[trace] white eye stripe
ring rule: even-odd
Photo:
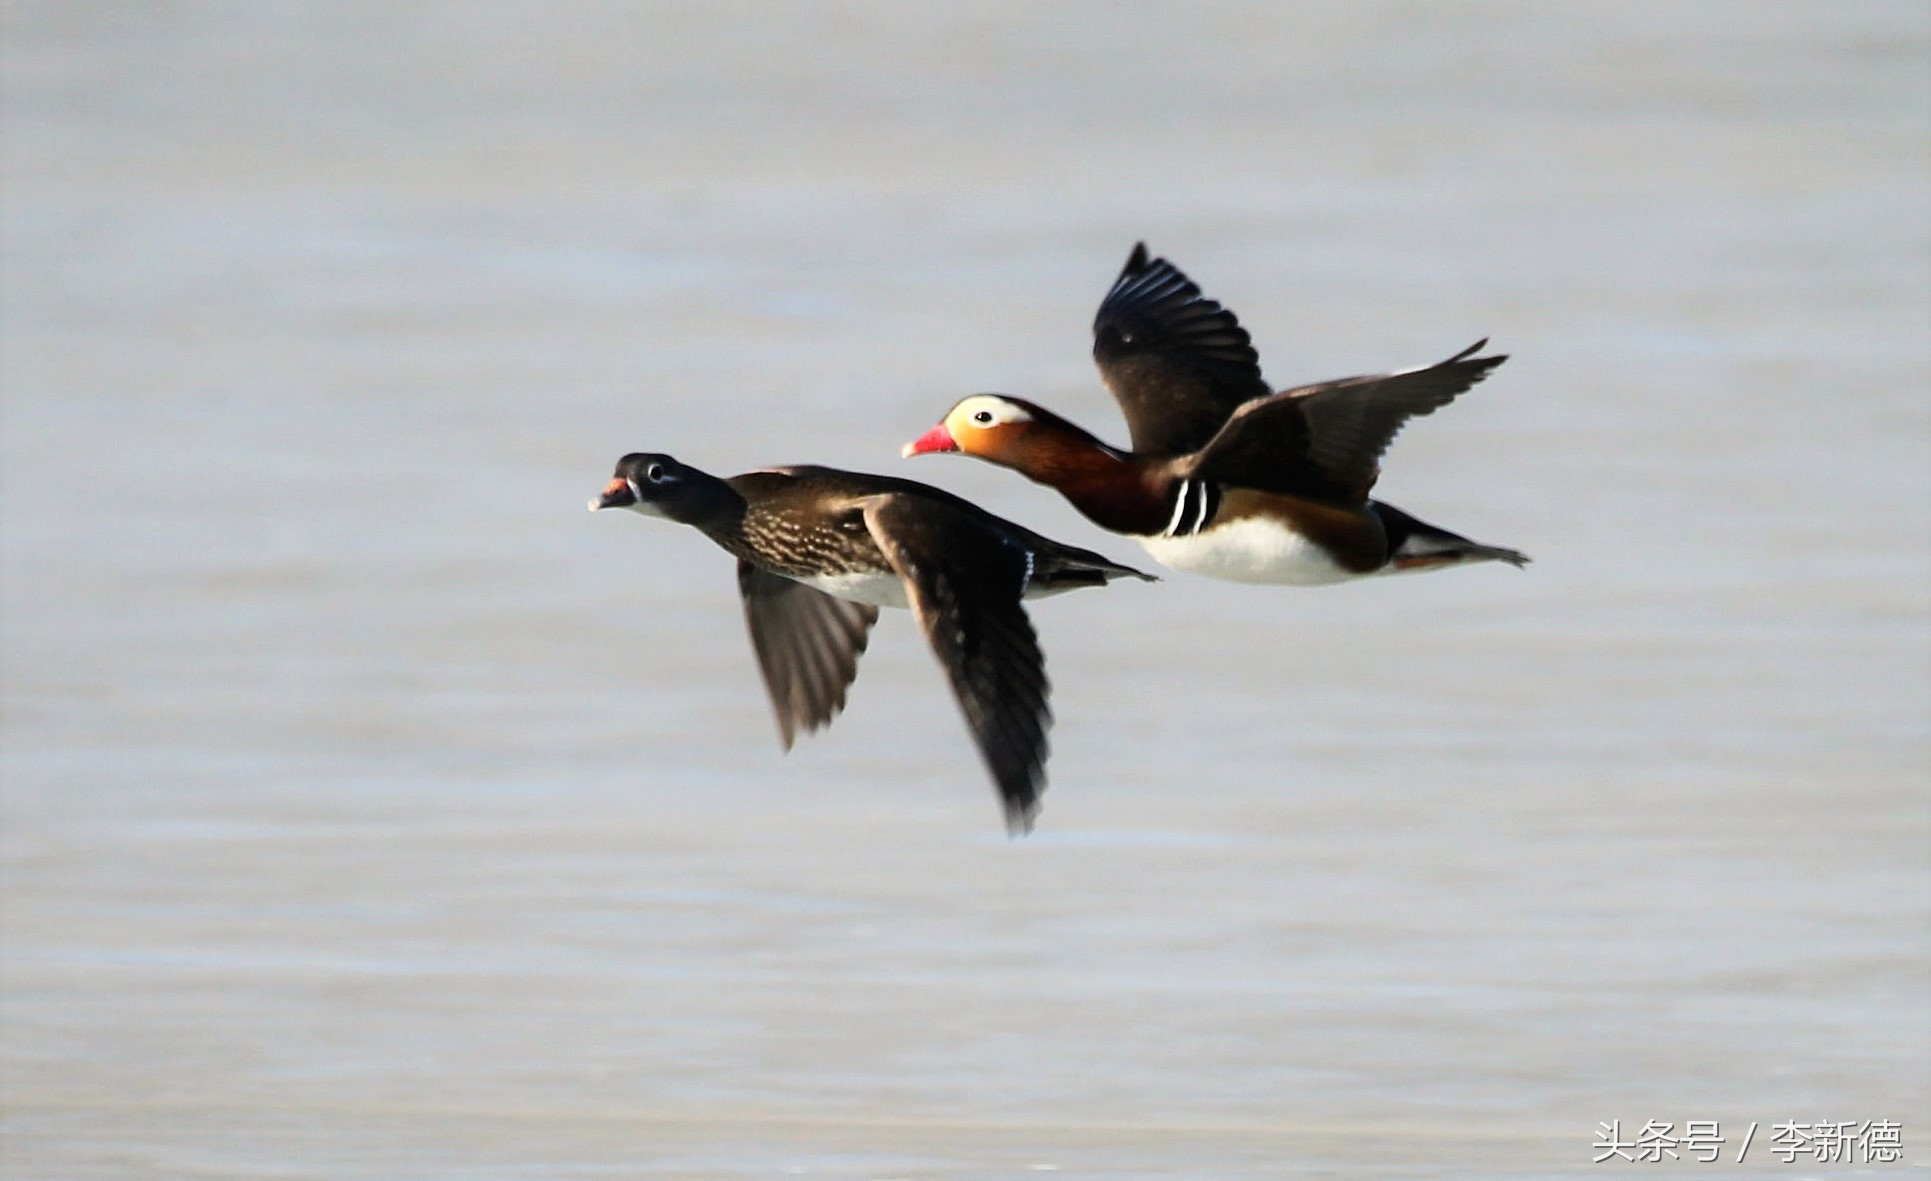
[[[1023,408],[995,398],[988,397],[984,399],[971,399],[961,405],[960,410],[967,421],[978,426],[1004,425],[1031,421],[1032,416]]]

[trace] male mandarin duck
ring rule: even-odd
[[[738,559],[738,580],[750,636],[787,751],[797,730],[825,727],[841,710],[880,605],[913,610],[951,685],[1002,799],[1009,827],[1014,833],[1030,829],[1043,787],[1050,714],[1043,656],[1021,601],[1125,578],[1155,579],[1093,552],[1054,542],[940,489],[912,481],[814,466],[768,467],[721,480],[664,454],[632,453],[619,460],[612,480],[590,509],[624,508],[694,526]]]
[[[1433,412],[1481,380],[1506,356],[1475,356],[1486,340],[1438,364],[1386,375],[1351,377],[1272,392],[1261,376],[1257,353],[1237,319],[1165,259],[1150,259],[1141,242],[1101,304],[1094,325],[1096,363],[1127,421],[1133,450],[1123,452],[1034,402],[985,393],[963,399],[929,432],[903,449],[904,456],[957,451],[999,464],[1057,490],[1096,525],[1134,537],[1159,563],[1240,583],[1319,585],[1375,575],[1495,560],[1521,567],[1530,560],[1520,551],[1477,543],[1370,498],[1383,452],[1408,419]]]

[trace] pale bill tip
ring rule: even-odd
[[[915,442],[908,442],[901,447],[901,458],[909,459],[918,454]]]
[[[587,505],[588,511],[594,512],[599,511],[602,506],[600,502],[600,498],[593,498],[589,500]]]

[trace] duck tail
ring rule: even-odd
[[[1382,521],[1387,535],[1390,558],[1388,571],[1392,573],[1419,571],[1443,566],[1485,561],[1499,561],[1520,568],[1532,561],[1525,553],[1511,548],[1486,545],[1422,521],[1390,505],[1376,501],[1370,506]]]
[[[1150,582],[1160,581],[1157,577],[1126,565],[1114,562],[1097,553],[1068,546],[1063,546],[1051,553],[1041,552],[1035,556],[1036,567],[1032,573],[1030,598],[1088,587],[1099,587],[1121,578],[1131,577]]]
[[[1096,578],[1098,584],[1102,585],[1116,579],[1129,577],[1148,582],[1160,582],[1159,577],[1145,572],[1133,567],[1111,561],[1097,555],[1087,555],[1087,561],[1082,568],[1082,572],[1088,576]]]

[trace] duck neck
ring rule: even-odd
[[[1113,448],[1074,425],[1060,421],[1022,453],[1012,466],[1026,477],[1058,490],[1077,510],[1102,528],[1125,534],[1157,533],[1164,523],[1169,506],[1165,480],[1151,470],[1148,461]]]
[[[681,523],[693,526],[729,550],[741,542],[748,501],[731,482],[701,473],[692,473],[693,484],[681,498],[673,517]]]

